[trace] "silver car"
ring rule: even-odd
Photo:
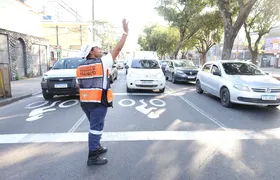
[[[224,60],[222,61],[218,61],[208,62],[204,64],[203,68],[199,71],[197,75],[196,86],[197,93],[201,94],[205,91],[216,96],[220,98],[223,106],[227,107],[231,107],[232,103],[252,105],[262,105],[270,107],[276,107],[280,105],[280,81],[261,71],[258,67],[253,64],[249,62],[240,61],[236,60],[230,60],[226,61]]]

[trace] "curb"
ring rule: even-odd
[[[13,97],[6,99],[0,101],[0,107],[6,105],[7,105],[20,100],[25,98],[30,97],[33,95],[31,93],[29,94],[17,97]]]
[[[31,93],[17,97],[13,97],[2,100],[0,100],[0,107],[3,106],[7,105],[20,100],[24,99],[29,97],[38,95],[42,93],[43,92],[39,91],[32,94],[33,93]]]

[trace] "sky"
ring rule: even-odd
[[[138,38],[142,31],[145,25],[148,25],[154,23],[165,25],[167,23],[161,18],[154,9],[155,5],[156,7],[157,0],[95,0],[95,20],[105,20],[110,22],[116,27],[118,32],[122,33],[122,19],[125,18],[129,21],[129,36],[126,43],[125,47],[129,49],[133,49],[137,48],[137,42]],[[85,21],[91,20],[92,14],[92,0],[62,0],[74,9],[77,9],[79,13]],[[45,0],[27,0],[26,2],[33,6],[31,7],[40,8],[47,1]]]

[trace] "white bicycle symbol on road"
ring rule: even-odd
[[[164,100],[156,99],[151,99],[149,102],[150,104],[154,106],[154,107],[147,108],[148,104],[146,103],[145,103],[144,99],[138,101],[143,105],[136,106],[135,109],[140,112],[146,115],[148,115],[149,118],[154,119],[159,118],[160,114],[162,114],[165,110],[166,109],[161,109],[159,111],[157,107],[162,107],[166,106],[166,102],[162,101]],[[130,107],[135,105],[137,103],[132,99],[123,99],[119,101],[119,105],[123,106],[124,107]],[[125,103],[123,102],[127,102],[127,104]],[[158,111],[155,111],[156,110]]]

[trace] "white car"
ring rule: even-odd
[[[54,94],[55,95],[75,95],[79,94],[78,81],[77,83],[76,74],[76,70],[79,65],[86,60],[80,57],[70,57],[68,58],[63,58],[58,60],[54,65],[51,70],[50,70],[44,74],[41,82],[41,86],[43,97],[47,100],[53,99]]]
[[[126,79],[127,79],[126,86],[127,84],[127,92],[131,92],[134,89],[141,89],[156,90],[158,89],[160,93],[163,93],[165,89],[165,81],[166,83],[165,77],[162,71],[158,60],[152,59],[134,59],[125,67],[128,68]]]
[[[216,96],[220,98],[223,106],[227,107],[231,107],[232,103],[240,104],[255,105],[259,105],[271,107],[277,107],[280,103],[280,81],[265,73],[261,71],[258,67],[253,64],[249,62],[235,60],[231,60],[225,61],[224,60],[220,61],[206,62],[203,67],[197,74],[196,87],[197,93],[201,94],[205,91]]]

